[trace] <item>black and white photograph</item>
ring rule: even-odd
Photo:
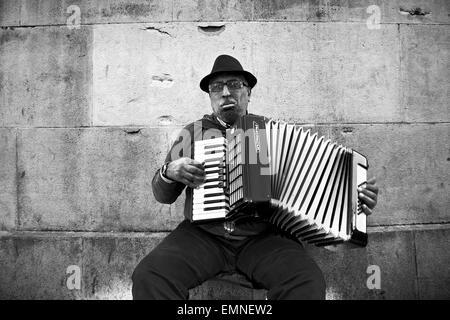
[[[274,300],[450,300],[450,1],[446,0],[88,0],[0,0],[0,300],[178,300],[165,314],[180,318],[240,317],[276,316],[281,307]]]

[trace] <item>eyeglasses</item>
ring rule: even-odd
[[[211,83],[209,86],[209,91],[212,92],[217,93],[222,92],[225,85],[227,86],[228,90],[233,91],[239,90],[240,89],[244,86],[248,86],[249,85],[240,80],[235,79],[233,80],[229,80],[225,82],[219,82],[219,81]]]

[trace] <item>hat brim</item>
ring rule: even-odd
[[[247,81],[250,88],[252,88],[256,85],[257,81],[256,77],[252,74],[250,72],[244,71],[219,71],[210,74],[204,77],[200,82],[200,87],[204,92],[209,93],[209,83],[211,79],[212,78],[220,74],[239,74],[244,76]]]

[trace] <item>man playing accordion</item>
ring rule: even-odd
[[[133,284],[132,292],[134,299],[188,299],[190,289],[219,274],[237,272],[242,274],[253,283],[256,288],[266,288],[268,299],[324,299],[326,286],[321,270],[307,253],[301,242],[275,227],[256,214],[243,216],[227,221],[215,221],[199,224],[192,223],[189,218],[192,213],[192,190],[205,183],[205,170],[204,163],[193,160],[193,148],[199,126],[202,134],[206,131],[216,131],[220,135],[225,136],[226,130],[247,113],[251,92],[257,81],[251,73],[244,70],[237,59],[227,55],[220,55],[215,61],[211,73],[201,80],[199,87],[209,95],[213,112],[194,123],[187,125],[172,147],[163,166],[156,172],[152,182],[153,193],[157,201],[168,204],[173,203],[186,188],[186,199],[184,211],[186,219],[139,263],[132,276]],[[358,196],[365,214],[370,215],[377,202],[378,188],[373,177],[359,191]]]

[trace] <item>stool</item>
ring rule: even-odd
[[[239,273],[220,273],[215,277],[190,290],[189,294],[190,300],[265,300],[266,296],[267,290],[254,288],[253,284],[243,275]]]

